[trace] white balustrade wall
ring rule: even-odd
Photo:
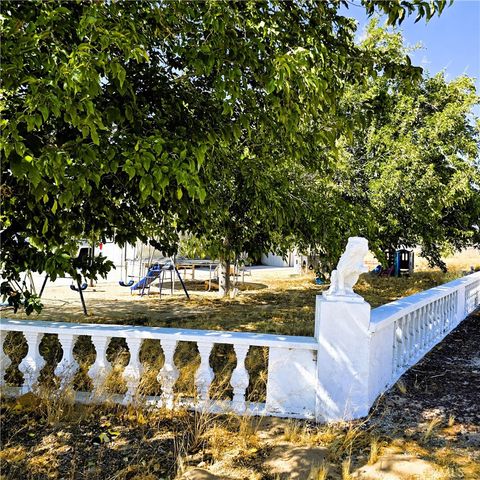
[[[369,326],[372,336],[372,356],[369,369],[370,375],[369,399],[372,403],[380,394],[395,383],[403,373],[416,363],[455,328],[464,319],[480,305],[480,271],[442,285],[373,309]]]
[[[328,301],[321,295],[317,296],[314,337],[283,336],[251,333],[72,323],[6,319],[0,320],[0,384],[8,393],[19,395],[36,389],[45,360],[40,353],[40,344],[45,334],[57,335],[63,354],[54,371],[60,389],[70,384],[79,367],[73,351],[80,336],[89,336],[96,352],[94,361],[87,370],[93,387],[90,392],[76,392],[76,401],[87,402],[104,401],[103,383],[113,368],[107,358],[107,350],[113,338],[124,338],[131,356],[122,373],[127,393],[108,396],[110,400],[125,404],[140,401],[171,409],[178,405],[211,411],[229,411],[241,414],[271,415],[329,421],[357,418],[366,415],[377,397],[395,383],[402,374],[417,362],[480,304],[480,271],[443,285],[371,310],[367,302]],[[179,398],[174,388],[180,374],[180,368],[174,361],[179,342],[195,342],[200,356],[200,363],[195,374],[195,398]],[[216,376],[211,365],[216,343],[233,345],[236,364],[229,381],[233,394],[231,400],[215,398],[210,387]],[[159,342],[165,360],[156,377],[161,387],[161,396],[141,396],[139,386],[145,368],[140,359],[142,344],[147,339]],[[251,347],[268,347],[268,362],[265,402],[247,401],[247,393],[251,380],[245,363]],[[3,344],[9,332],[21,332],[27,344],[27,353],[17,366],[24,379],[20,388],[5,384],[5,373],[12,361],[4,352]]]
[[[95,349],[95,360],[88,370],[93,387],[91,392],[77,392],[76,399],[82,402],[92,402],[108,400],[125,404],[140,401],[168,408],[179,405],[212,411],[226,411],[264,415],[279,415],[302,418],[313,418],[315,414],[314,401],[303,402],[305,396],[315,399],[314,382],[317,344],[313,338],[237,332],[222,332],[216,331],[94,324],[82,324],[25,320],[1,319],[1,358],[0,385],[5,386],[5,373],[11,362],[4,350],[3,345],[8,332],[21,332],[27,341],[28,351],[18,367],[23,376],[23,383],[21,387],[8,388],[9,393],[24,394],[34,389],[45,362],[39,351],[40,343],[45,334],[57,335],[63,352],[62,358],[54,370],[60,388],[67,386],[80,367],[73,355],[73,349],[79,336],[89,336]],[[192,342],[196,344],[200,357],[200,364],[195,375],[196,398],[179,398],[174,393],[174,387],[180,373],[174,358],[179,342]],[[236,357],[236,364],[230,379],[230,385],[233,392],[233,400],[217,399],[209,389],[215,376],[211,365],[212,350],[215,344],[232,344]],[[146,339],[157,340],[163,352],[164,362],[157,376],[162,391],[159,397],[151,396],[140,398],[139,387],[144,367],[140,360],[140,348]],[[267,397],[265,402],[248,402],[246,393],[250,383],[249,373],[245,365],[247,355],[251,347],[265,347],[269,349],[268,379],[266,387]],[[113,367],[107,359],[107,350],[113,337],[125,339],[131,357],[122,374],[128,391],[123,395],[105,393],[104,383]],[[285,365],[284,360],[292,357],[292,353],[302,359],[301,365],[295,362]]]

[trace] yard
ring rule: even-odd
[[[350,0],[156,2],[1,0],[2,119],[0,293],[1,298],[0,415],[1,429],[0,480],[287,480],[480,480],[480,309],[479,81],[469,74],[479,56],[478,2]],[[218,266],[218,295],[208,281],[211,271],[199,268],[197,279],[185,276],[190,299],[177,285],[170,293],[154,286],[148,296],[134,295],[117,280],[146,283],[153,278],[154,249],[166,256],[214,259]],[[268,253],[289,252],[288,263],[277,257],[269,263],[323,268],[339,263],[329,296],[317,304],[315,299],[327,286],[317,284],[311,270],[294,275],[293,268],[254,268],[230,289],[230,267],[246,254],[257,262]],[[411,246],[416,246],[414,275],[388,279],[364,272],[366,251],[384,252],[382,263],[412,274]],[[374,308],[455,279],[451,284],[377,310],[373,315],[352,288]],[[315,259],[304,260],[304,252],[315,252]],[[91,284],[80,294],[80,280]]]
[[[478,464],[479,418],[474,406],[480,392],[480,385],[469,382],[478,374],[478,313],[464,323],[419,364],[406,374],[394,388],[378,401],[368,420],[319,427],[306,421],[242,417],[104,405],[100,407],[73,405],[64,397],[53,397],[47,371],[43,377],[43,389],[35,396],[28,394],[16,400],[2,399],[2,473],[6,479],[29,479],[46,478],[151,480],[165,478],[224,479],[328,478],[332,479],[371,478],[473,479],[480,474]],[[312,277],[254,271],[235,299],[218,299],[214,293],[204,293],[204,282],[187,282],[192,297],[190,302],[177,291],[173,297],[152,295],[141,298],[113,285],[101,284],[85,295],[91,315],[84,317],[76,293],[65,287],[50,287],[45,296],[45,309],[38,318],[53,320],[268,332],[295,335],[313,335],[315,297],[324,287],[315,285]],[[374,307],[448,281],[459,273],[416,272],[411,278],[381,278],[368,274],[362,276],[355,289]],[[182,373],[177,383],[177,394],[193,388],[192,378],[199,360],[187,344],[176,353],[176,362]],[[262,396],[262,372],[266,361],[261,350],[252,349],[247,366],[256,388],[250,390],[249,397]],[[225,359],[223,366],[213,365],[216,375],[215,388],[226,390],[222,378],[230,372],[233,355],[227,349],[218,356]],[[160,350],[146,341],[142,360],[156,371],[163,360]],[[89,365],[94,354],[89,344],[78,341],[77,358]],[[125,364],[125,352],[119,343],[108,358],[117,363],[117,373]],[[43,341],[42,354],[46,357],[59,355],[52,337]],[[116,376],[112,375],[113,390],[122,388]],[[11,369],[10,380],[15,383],[16,375]],[[16,350],[21,358],[22,345],[18,344]],[[15,349],[6,345],[6,351],[11,354]]]
[[[44,308],[40,315],[33,315],[39,320],[118,324],[200,329],[250,331],[288,335],[313,335],[315,297],[326,288],[315,284],[313,274],[294,275],[292,268],[253,269],[252,276],[245,277],[245,284],[239,284],[240,293],[234,298],[219,298],[215,291],[206,292],[204,280],[185,280],[191,299],[187,301],[177,281],[174,295],[166,288],[160,300],[157,288],[152,287],[150,296],[130,295],[130,289],[121,287],[117,284],[100,282],[93,288],[88,287],[84,294],[89,314],[84,316],[78,293],[69,289],[67,285],[48,284],[43,298]],[[436,271],[417,272],[410,278],[379,277],[368,274],[362,276],[355,288],[374,308],[397,299],[435,286],[456,278],[461,273],[454,270],[446,274]]]

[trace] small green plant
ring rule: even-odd
[[[396,384],[396,386],[400,393],[402,393],[404,396],[407,392],[407,388],[406,385],[402,379],[400,379]]]

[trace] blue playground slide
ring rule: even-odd
[[[131,287],[131,291],[138,290],[148,287],[153,281],[159,277],[161,270],[162,272],[162,268],[159,264],[151,266],[148,271],[146,276],[141,279],[135,284]]]

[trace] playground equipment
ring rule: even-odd
[[[211,291],[213,287],[218,288],[219,284],[220,268],[220,263],[218,260],[202,259],[188,259],[184,258],[176,262],[176,267],[180,270],[184,269],[184,279],[186,276],[186,271],[191,269],[191,279],[195,281],[195,268],[208,268],[209,278],[203,282],[205,282],[205,291]],[[244,284],[246,275],[252,276],[251,270],[247,268],[243,260],[237,260],[232,264],[230,265],[229,274],[231,281],[231,287],[235,289],[241,277],[242,284]]]
[[[70,288],[71,290],[79,292],[80,291],[84,291],[88,286],[88,284],[86,282],[82,283],[81,284],[79,279],[76,286],[73,282],[73,277],[72,279],[72,283],[70,286]]]
[[[74,283],[70,284],[70,289],[79,293],[80,298],[84,314],[88,315],[84,297],[83,295],[83,291],[89,286],[86,282],[82,283],[81,282],[80,278],[77,278],[77,283],[76,287]],[[73,282],[73,277],[72,280]]]
[[[173,294],[175,278],[178,278],[187,297],[190,298],[181,275],[176,267],[174,258],[153,261],[154,255],[157,249],[149,244],[147,252],[144,243],[135,246],[133,253],[133,258],[129,261],[127,254],[128,245],[125,245],[123,254],[121,257],[121,270],[124,277],[119,281],[119,285],[123,287],[130,287],[131,293],[138,292],[142,297],[146,292],[150,294],[150,289],[154,282],[158,279],[160,299],[166,278],[168,274],[171,286],[171,293]],[[138,275],[134,275],[135,265],[138,260]],[[131,269],[129,273],[129,262],[131,262]]]
[[[148,289],[148,293],[150,292],[150,288],[153,282],[157,279],[159,279],[159,294],[161,299],[162,291],[165,279],[165,274],[169,271],[170,277],[171,294],[173,294],[175,274],[177,276],[188,299],[190,299],[189,295],[182,278],[175,264],[172,260],[169,260],[164,263],[156,263],[150,266],[149,267],[146,275],[135,284],[130,287],[132,292],[136,290],[141,290],[141,295],[145,295],[145,290]]]
[[[386,257],[388,266],[386,270],[391,275],[398,277],[406,275],[411,275],[414,270],[414,254],[413,250],[401,249],[395,250],[390,250],[386,252]]]
[[[149,246],[148,257],[146,263],[144,260],[144,245],[140,243],[140,247],[135,246],[133,252],[132,257],[130,260],[127,255],[128,246],[126,243],[121,260],[120,270],[123,272],[123,279],[119,280],[119,285],[123,287],[132,287],[135,283],[135,279],[140,279],[146,275],[144,269],[148,269],[152,263],[153,255],[156,249]],[[138,259],[138,271],[135,275],[135,266]],[[129,262],[131,265],[131,269],[129,269]]]
[[[387,263],[387,267],[385,268],[379,265],[371,272],[381,277],[386,276],[386,277],[393,276],[399,277],[404,275],[408,276],[412,274],[414,270],[414,254],[413,250],[401,249],[396,250],[389,250],[385,252]]]
[[[209,268],[209,277],[206,289],[208,284],[208,291],[210,291],[212,287],[212,280],[217,279],[218,282],[218,268],[219,262],[217,261],[196,259],[181,258],[176,261],[175,265],[178,270],[183,270],[185,279],[187,275],[187,270],[191,270],[191,279],[195,281],[195,268]]]
[[[79,295],[82,306],[83,311],[85,315],[88,315],[85,300],[82,292],[88,288],[88,282],[82,282],[80,276],[76,277],[78,278],[70,277],[72,281],[70,289],[79,293]],[[86,242],[83,242],[79,248],[77,256],[77,260],[79,260],[84,263],[90,262],[93,258],[94,250],[93,246],[89,246]],[[41,289],[39,293],[39,298],[41,298],[50,275],[47,274],[44,279]]]
[[[76,286],[74,282],[75,278],[71,278],[72,282],[70,289],[79,293],[79,295],[81,302],[83,311],[86,316],[88,313],[86,306],[85,300],[83,295],[83,291],[87,289],[88,285],[86,282],[81,282],[80,278],[76,278]],[[47,274],[44,279],[41,289],[39,293],[39,298],[41,298],[43,294],[46,284],[50,276]]]
[[[159,264],[153,264],[148,270],[146,275],[142,278],[135,284],[130,287],[132,292],[136,290],[142,290],[142,296],[144,293],[146,288],[150,289],[151,284],[153,283],[155,279],[159,278],[162,268]]]
[[[124,280],[119,280],[119,285],[125,287],[131,287],[135,283],[132,275],[128,275],[128,267],[127,248],[128,244],[125,244],[123,254],[121,258],[121,271],[125,273]],[[133,254],[132,267],[132,272],[135,267],[136,247]],[[128,277],[130,280],[126,281]]]
[[[414,254],[413,250],[400,249],[396,251],[395,257],[394,268],[395,276],[410,275],[413,273],[414,267]]]

